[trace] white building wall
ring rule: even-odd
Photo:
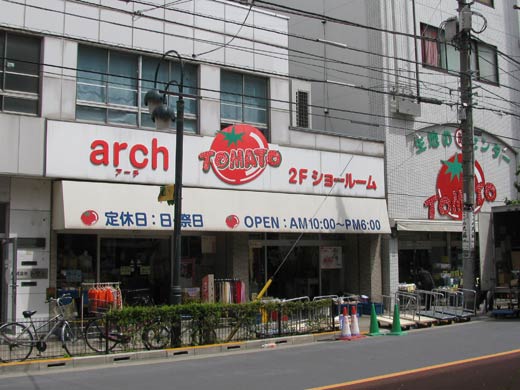
[[[427,104],[421,103],[421,116],[414,118],[393,118],[388,120],[389,127],[386,133],[388,196],[390,218],[428,219],[422,202],[434,193],[441,159],[445,160],[459,150],[452,148],[434,150],[430,149],[418,156],[415,144],[415,136],[421,136],[426,139],[430,130],[443,131],[434,124],[449,124],[454,125],[458,122],[456,106]],[[501,158],[492,158],[490,152],[475,151],[475,157],[484,168],[486,177],[499,185],[499,195],[494,203],[485,203],[484,211],[489,211],[491,206],[502,204],[504,199],[514,197],[516,192],[512,185],[517,159],[513,147],[517,145],[519,119],[512,115],[503,115],[478,108],[502,109],[507,112],[515,112],[512,102],[518,101],[518,94],[515,90],[518,81],[512,76],[516,66],[499,55],[500,86],[495,86],[477,81],[473,81],[475,107],[473,115],[475,129],[484,131],[489,141],[491,134],[501,137],[492,141],[500,143],[511,162],[507,162]],[[481,34],[473,34],[486,43],[496,46],[497,50],[512,56],[520,54],[518,45],[511,43],[514,36],[518,37],[518,20],[510,2],[495,2],[494,8],[475,3],[470,7],[486,17],[488,28]],[[435,98],[445,102],[458,102],[460,98],[458,92],[459,78],[454,76],[420,66],[421,96]],[[456,15],[457,2],[453,0],[442,0],[434,4],[429,2],[416,2],[416,22],[419,35],[421,22],[436,27],[445,20]],[[413,21],[410,1],[393,0],[383,5],[386,18],[386,28],[413,35]],[[387,38],[385,49],[389,55],[404,58],[407,52],[414,59],[413,39],[405,37]],[[415,64],[387,59],[387,66],[392,67],[400,74],[415,71]],[[388,84],[415,92],[415,81],[388,77]],[[475,30],[481,27],[479,17],[473,16]],[[418,58],[421,62],[421,46],[418,42]],[[481,142],[477,147],[485,146]]]
[[[17,263],[16,268],[18,273],[29,272],[35,269],[49,269],[50,261],[51,193],[51,181],[44,180],[13,178],[10,182],[10,209],[9,232],[18,239]],[[16,318],[23,318],[22,311],[27,310],[38,310],[37,317],[47,316],[48,307],[45,303],[46,297],[46,290],[49,286],[49,280],[48,276],[42,279],[18,279],[16,290]],[[40,248],[24,247],[20,242],[25,238],[44,238],[46,247]],[[8,294],[13,294],[11,289]]]

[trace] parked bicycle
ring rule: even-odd
[[[113,350],[119,345],[124,348],[131,343],[137,343],[141,342],[146,349],[161,349],[165,348],[169,345],[171,336],[169,328],[157,318],[141,324],[135,324],[123,326],[109,321],[104,313],[97,312],[99,316],[88,321],[84,333],[86,342],[89,348],[96,352],[100,352],[105,353]],[[132,306],[147,306],[154,305],[153,299],[149,294],[149,289],[141,289],[137,290],[129,290],[125,291],[125,304]]]
[[[67,294],[57,298],[50,298],[47,303],[55,302],[57,314],[42,324],[43,325],[36,326],[32,318],[36,311],[23,311],[23,317],[29,320],[29,326],[19,322],[12,322],[4,324],[0,328],[0,360],[3,362],[22,361],[27,359],[31,354],[35,346],[40,354],[46,351],[48,343],[57,337],[67,355],[72,356],[76,346],[83,338],[78,336],[76,330],[65,317],[65,307],[73,302],[73,298]]]

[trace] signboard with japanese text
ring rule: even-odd
[[[286,147],[267,143],[263,134],[252,126],[237,124],[216,132],[215,137],[185,135],[183,150],[183,185],[189,187],[195,187],[261,191],[372,198],[385,198],[384,159],[377,157]],[[55,121],[49,120],[47,126],[46,177],[142,184],[173,184],[175,169],[175,134],[97,125]]]
[[[396,134],[389,137],[387,141],[387,150],[394,150],[387,163],[388,181],[388,199],[392,218],[443,220],[458,221],[462,219],[463,212],[462,131],[455,126],[437,125],[410,133],[405,137]],[[497,137],[480,129],[476,129],[473,141],[474,155],[474,213],[489,212],[492,206],[503,204],[504,200],[517,195],[513,185],[517,157],[514,150]],[[396,150],[406,150],[408,153],[395,153]]]
[[[327,196],[274,193],[265,193],[254,191],[237,191],[197,188],[184,188],[181,218],[182,230],[193,231],[283,232],[346,233],[389,233],[390,229],[385,200]],[[54,183],[53,228],[57,230],[73,229],[92,230],[158,230],[169,231],[173,230],[174,207],[156,201],[159,186],[88,182],[58,181]]]

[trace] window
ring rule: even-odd
[[[268,140],[267,95],[267,79],[261,77],[225,71],[221,71],[221,127],[223,128],[234,123],[247,123],[253,125],[263,132]]]
[[[40,74],[40,52],[41,42],[40,38],[25,35],[21,35],[0,31],[0,103],[2,111],[32,114],[37,115],[39,110]]]
[[[481,43],[472,42],[472,69],[476,70],[477,79],[486,81],[497,84],[499,83],[498,74],[498,61],[496,48],[492,46]]]
[[[153,88],[153,84],[158,58],[151,58],[123,52],[110,50],[102,48],[80,45],[78,49],[77,98],[76,119],[94,122],[117,124],[155,128],[144,102],[144,96],[149,89]],[[158,89],[163,90],[169,80],[180,81],[180,72],[178,63],[162,62],[158,78]],[[185,131],[190,132],[197,132],[197,101],[195,97],[185,97]],[[185,64],[184,71],[184,93],[196,95],[197,83],[197,68],[190,64]],[[177,97],[170,96],[168,104],[175,107]],[[177,86],[172,85],[168,89],[173,92],[178,92]],[[175,128],[174,122],[171,128]]]
[[[302,91],[297,91],[296,96],[296,127],[307,128],[309,127],[309,111],[308,113],[309,108],[308,101],[308,92]]]
[[[7,203],[0,203],[0,235],[6,234],[8,231],[7,225],[8,205]]]
[[[448,71],[459,72],[460,68],[460,55],[458,50],[451,44],[445,41],[444,32],[434,27],[422,24],[421,26],[422,44],[422,61],[424,66],[433,67]],[[476,41],[472,41],[471,46],[471,67],[477,80],[488,82],[495,84],[499,84],[498,73],[498,66],[497,51],[495,47]]]

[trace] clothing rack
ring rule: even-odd
[[[215,288],[215,301],[223,303],[243,303],[246,301],[245,292],[245,283],[239,279],[235,278],[217,278],[214,280]]]
[[[122,308],[122,298],[120,286],[120,282],[86,282],[81,284],[81,323],[83,323],[84,313],[85,296],[84,292],[87,291],[87,297],[88,299],[88,294],[91,289],[113,289],[117,296],[116,298],[116,304],[117,308]],[[93,311],[97,313],[97,309]]]
[[[236,278],[215,278],[214,281],[217,282],[232,282],[241,281],[240,279]]]

